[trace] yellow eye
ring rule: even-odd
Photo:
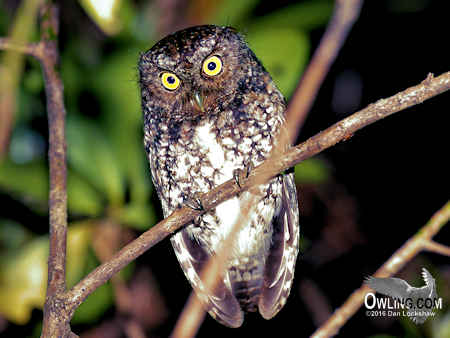
[[[202,69],[205,74],[209,76],[214,76],[220,73],[222,69],[222,63],[221,59],[217,56],[211,56],[204,61]]]
[[[161,79],[162,83],[165,88],[172,91],[178,88],[180,84],[180,80],[175,74],[168,72],[164,72],[163,74],[162,72]]]

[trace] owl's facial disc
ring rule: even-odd
[[[232,28],[212,26],[199,26],[180,31],[161,40],[141,56],[139,64],[140,80],[143,100],[149,103],[155,103],[144,105],[149,113],[178,121],[195,120],[210,115],[215,115],[228,108],[234,101],[235,95],[241,92],[251,81],[243,81],[249,76],[253,78],[257,67],[241,37]]]

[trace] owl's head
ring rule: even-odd
[[[255,56],[234,28],[226,27],[221,27],[210,25],[189,28],[175,33],[166,37],[157,43],[149,50],[141,55],[139,63],[140,84],[144,113],[154,115],[159,118],[180,122],[186,120],[193,120],[209,114],[217,114],[228,106],[247,90],[251,90],[253,86],[264,85],[259,83],[261,76],[260,72],[265,72]]]

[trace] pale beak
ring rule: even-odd
[[[194,94],[193,99],[194,99],[192,103],[194,105],[202,112],[205,112],[204,104],[203,102],[203,98],[199,91],[195,91]]]

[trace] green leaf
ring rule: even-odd
[[[320,27],[327,23],[330,19],[334,4],[334,2],[330,0],[313,0],[313,1],[297,3],[278,10],[264,16],[256,20],[253,25],[252,29],[276,28],[274,27],[284,28],[299,29],[307,31]]]
[[[126,155],[126,160],[128,164],[126,169],[126,173],[130,186],[130,202],[140,204],[148,202],[150,194],[152,190],[152,183],[150,177],[150,171],[142,140],[142,137],[136,138],[136,135],[142,136],[140,133],[134,133],[130,132],[128,135],[128,142],[124,142],[123,145],[129,145],[128,152],[126,152],[125,146],[118,147],[119,151],[119,155],[123,159]]]
[[[76,57],[72,54],[76,53],[72,50],[76,49],[75,42],[71,40],[64,53],[61,58],[61,75],[64,86],[65,99],[67,105],[69,109],[69,111],[73,111],[73,108],[76,107],[76,99],[79,93],[83,88],[85,84],[85,77],[83,73],[84,69],[76,62]]]
[[[43,90],[44,86],[44,82],[43,77],[41,71],[38,67],[33,67],[25,73],[24,76],[23,83],[24,81],[24,88],[29,92],[36,95],[40,93]]]
[[[48,170],[43,161],[18,165],[7,159],[5,159],[0,164],[0,188],[22,198],[24,202],[34,207],[42,208],[47,205],[48,195]]]
[[[256,0],[248,0],[244,1],[240,0],[229,0],[227,1],[221,1],[219,6],[218,6],[214,17],[212,21],[217,24],[221,25],[232,26],[236,26],[247,17],[256,6],[259,2]]]
[[[112,288],[109,281],[97,289],[91,294],[87,297],[85,301],[78,307],[70,323],[76,324],[86,323],[92,323],[98,321],[103,314],[113,303],[113,293]]]
[[[130,201],[142,203],[147,201],[151,191],[151,183],[149,177],[148,164],[143,146],[142,117],[136,68],[139,52],[139,48],[133,48],[125,53],[119,53],[111,56],[103,65],[91,82],[94,90],[101,97],[103,116],[106,123],[106,129],[114,149],[120,161],[119,165],[130,185]],[[112,82],[111,79],[118,79]]]
[[[0,222],[0,250],[7,251],[18,249],[22,245],[28,240],[29,240],[31,235],[29,231],[22,225],[16,222],[11,220],[1,219]]]
[[[15,125],[25,124],[29,122],[33,118],[37,116],[43,116],[46,111],[42,103],[37,96],[27,91],[21,85],[16,93],[17,97],[16,101],[17,109],[14,117],[15,119]]]
[[[67,283],[68,287],[71,287],[77,283],[86,271],[86,266],[89,261],[89,247],[91,240],[93,231],[96,225],[93,221],[81,221],[69,224],[67,242],[67,261],[66,265],[67,277]]]
[[[46,164],[42,161],[23,164],[17,164],[9,160],[4,160],[0,165],[0,188],[9,192],[21,199],[24,203],[38,211],[46,211],[48,203],[49,185],[48,168]],[[93,216],[99,215],[103,209],[102,199],[99,193],[86,181],[69,169],[67,183],[68,207],[69,211],[79,214]]]
[[[108,282],[97,289],[90,295],[86,299],[77,309],[71,321],[72,324],[91,323],[98,321],[103,314],[113,303],[113,291],[110,282]],[[87,263],[85,267],[85,271],[89,272],[99,265],[99,263],[96,258],[92,251],[88,251],[89,253],[87,256]]]
[[[155,209],[151,203],[144,204],[140,204],[134,203],[135,204],[130,204],[121,209],[119,217],[120,222],[131,227],[141,230],[146,230],[150,227],[156,224],[157,220],[157,215]]]
[[[31,241],[24,247],[8,254],[8,257],[3,257],[0,261],[0,312],[10,321],[19,325],[24,325],[29,321],[33,308],[42,308],[45,300],[45,295],[47,276],[48,237],[40,237]]]
[[[431,336],[437,338],[441,338],[450,337],[450,311],[445,312],[447,313],[442,313],[439,317],[433,320],[432,325],[432,332]]]
[[[9,32],[8,29],[9,27],[10,29],[10,23],[12,20],[11,15],[8,13],[6,11],[4,7],[5,6],[0,6],[0,34],[3,36],[7,36]]]
[[[16,250],[9,251],[6,256],[2,256],[0,260],[0,312],[9,320],[19,325],[26,324],[30,319],[33,308],[42,308],[45,300],[45,294],[47,283],[47,271],[48,251],[49,243],[48,236],[42,236],[33,239],[21,247]],[[86,266],[87,254],[92,232],[92,224],[88,222],[81,222],[69,226],[67,241],[67,272],[68,284],[72,285],[81,278]]]
[[[319,158],[311,158],[306,160],[295,166],[295,179],[296,183],[301,184],[321,184],[326,183],[329,179],[331,175],[330,168],[328,164],[323,160]]]
[[[14,163],[21,164],[35,161],[40,159],[44,157],[45,147],[45,141],[42,135],[29,128],[25,125],[16,125],[11,136],[10,140],[9,153],[9,157]]]
[[[79,0],[80,4],[91,18],[106,34],[113,35],[117,33],[121,30],[122,26],[121,22],[118,17],[121,8],[121,0],[103,1]]]
[[[67,181],[68,206],[69,212],[79,214],[90,216],[97,216],[101,214],[103,210],[102,198],[98,191],[93,188],[87,181],[83,179],[72,171],[69,171]]]
[[[288,98],[292,93],[296,86],[301,73],[306,65],[309,55],[309,40],[307,35],[300,31],[288,28],[270,28],[251,30],[247,36],[247,40],[251,48],[270,74],[280,90]]]
[[[102,62],[102,65],[92,77],[90,82],[92,88],[101,98],[102,109],[106,120],[114,113],[114,122],[121,121],[121,125],[115,125],[116,128],[135,126],[139,125],[142,121],[140,97],[139,92],[138,81],[137,64],[141,48],[136,46],[131,46],[126,51],[122,51],[111,55]]]
[[[68,158],[70,165],[94,186],[103,193],[113,205],[121,205],[123,201],[125,189],[119,167],[119,163],[108,140],[98,127],[92,122],[79,116],[71,115],[67,121],[67,144]]]

